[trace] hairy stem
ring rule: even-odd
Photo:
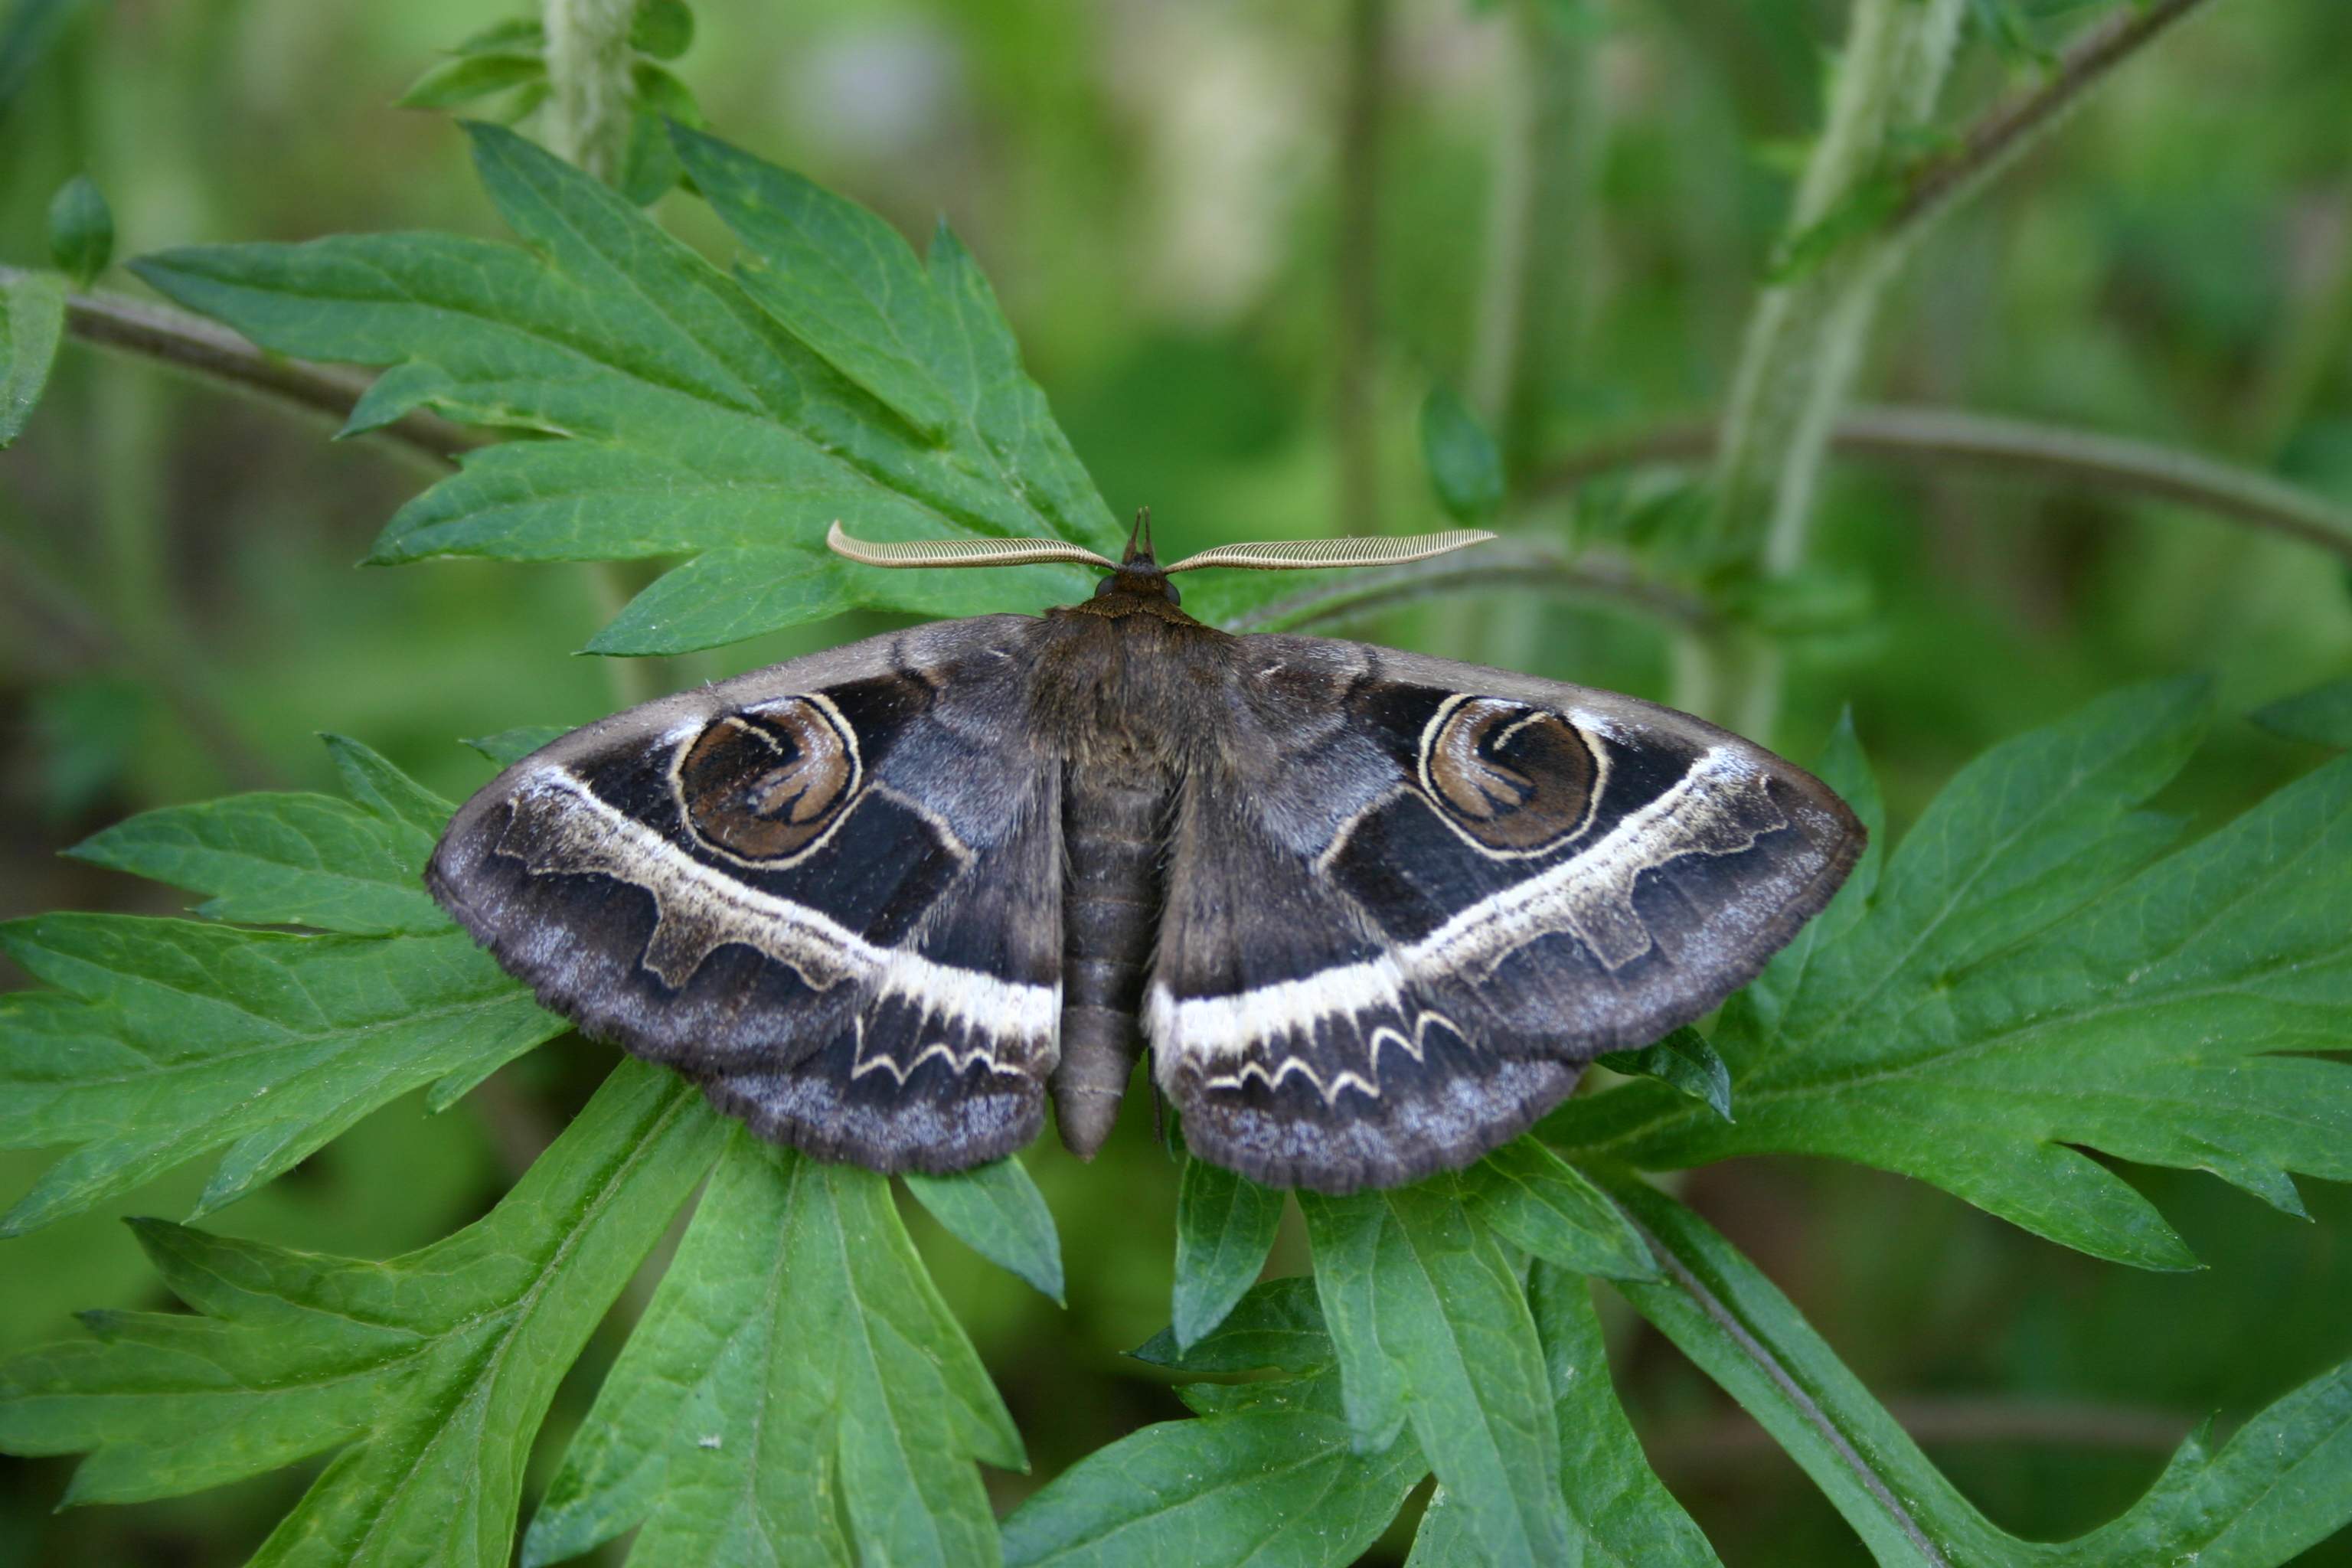
[[[545,0],[542,10],[550,88],[548,129],[551,150],[600,180],[610,183],[621,171],[630,132],[635,94],[629,41],[635,0]]]
[[[1916,167],[1886,226],[1890,236],[1908,237],[2000,172],[2076,105],[2119,64],[2209,0],[2154,0],[2147,4],[2122,5],[2063,49],[2054,68],[2041,84],[2001,100],[1977,117],[1950,151]]]
[[[1832,424],[1829,445],[1840,454],[1912,467],[1958,467],[2015,477],[2029,476],[2099,491],[2165,501],[2288,535],[2352,561],[2352,509],[2257,470],[2149,443],[2093,432],[1953,410],[1894,406],[1856,407]],[[1718,426],[1704,420],[1673,424],[1590,447],[1554,461],[1528,489],[1535,495],[1570,489],[1596,473],[1647,462],[1703,462],[1717,449]]]
[[[1340,132],[1340,209],[1337,258],[1337,377],[1334,413],[1339,469],[1337,533],[1377,533],[1380,530],[1379,458],[1379,281],[1378,251],[1382,139],[1386,104],[1390,0],[1349,0],[1346,83]]]

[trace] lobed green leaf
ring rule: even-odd
[[[282,1173],[370,1111],[422,1085],[440,1110],[501,1064],[565,1028],[433,907],[418,879],[448,806],[356,742],[330,738],[351,800],[300,795],[257,795],[143,814],[85,843],[82,858],[212,895],[203,910],[222,919],[317,925],[331,934],[308,935],[126,916],[55,912],[0,926],[0,948],[49,988],[0,996],[0,1147],[79,1146],[55,1163],[0,1222],[0,1233],[17,1234],[83,1209],[205,1152],[224,1151],[195,1211],[206,1214]]]
[[[1024,1465],[1018,1436],[980,1363],[916,1258],[883,1176],[768,1146],[737,1128],[668,1273],[566,1454],[523,1543],[526,1564],[561,1562],[635,1528],[632,1561],[652,1565],[719,1562],[976,1563],[998,1558],[996,1531],[973,1458],[1013,1468]]]
[[[177,1495],[340,1450],[254,1558],[267,1565],[502,1565],[509,1561],[529,1446],[559,1382],[614,1298],[709,1164],[721,1131],[691,1086],[660,1069],[627,1062],[489,1215],[444,1242],[383,1264],[317,1257],[150,1221],[137,1226],[142,1245],[192,1314],[92,1313],[90,1340],[35,1352],[0,1367],[0,1447],[23,1455],[94,1451],[78,1473],[68,1501],[120,1501]]]
[[[1559,1439],[1548,1394],[1542,1351],[1520,1282],[1492,1236],[1475,1222],[1443,1181],[1343,1198],[1299,1194],[1316,1260],[1318,1294],[1339,1362],[1347,1418],[1360,1453],[1377,1453],[1395,1443],[1405,1426],[1464,1515],[1464,1527],[1484,1561],[1497,1563],[1556,1564],[1570,1552],[1570,1525],[1559,1483]]]
[[[2290,1212],[2301,1212],[2290,1172],[2352,1179],[2352,1069],[2301,1052],[2340,1047],[2343,1010],[2352,1004],[2352,760],[2327,763],[2206,838],[2166,854],[2179,824],[2137,808],[2178,767],[2203,729],[2206,698],[2196,682],[2118,692],[2060,724],[1997,747],[1957,775],[1893,856],[1874,889],[1864,878],[1822,917],[1823,936],[1793,945],[1725,1015],[1715,1039],[1738,1078],[1741,1121],[1727,1125],[1653,1083],[1572,1102],[1546,1121],[1546,1136],[1573,1150],[1652,1166],[1684,1165],[1749,1152],[1835,1154],[1928,1180],[2035,1232],[2102,1257],[2151,1268],[2189,1268],[2195,1260],[2153,1207],[2081,1147],[2145,1163],[2206,1169]]]
[[[508,442],[469,454],[462,469],[401,509],[376,544],[378,563],[464,554],[527,560],[635,558],[737,551],[675,587],[657,583],[598,647],[647,652],[706,647],[853,605],[942,615],[1040,606],[1084,596],[1092,577],[1072,566],[1006,568],[977,585],[958,573],[838,572],[821,539],[835,519],[873,538],[1045,534],[1112,549],[1118,531],[1021,364],[1011,333],[970,256],[943,230],[924,264],[876,218],[713,139],[673,126],[673,149],[748,249],[734,279],[654,225],[627,199],[501,128],[470,126],[483,185],[529,249],[427,233],[333,237],[306,244],[189,247],[142,258],[134,268],[159,290],[284,353],[387,366],[348,426],[367,430],[425,405],[456,419],[564,438]],[[744,571],[782,589],[744,596]]]

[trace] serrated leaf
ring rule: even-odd
[[[2193,1435],[2149,1491],[2118,1521],[2074,1541],[2054,1544],[2023,1542],[1999,1530],[1975,1510],[1754,1265],[1686,1209],[1636,1178],[1612,1175],[1605,1184],[1643,1226],[1668,1266],[1661,1282],[1618,1287],[1635,1308],[1739,1402],[1814,1479],[1883,1564],[2099,1568],[2116,1563],[2221,1563],[2235,1568],[2273,1568],[2352,1521],[2352,1363],[2315,1378],[2253,1418],[2218,1455]]]
[[[499,92],[546,80],[546,64],[539,53],[472,51],[437,63],[420,75],[394,102],[400,108],[432,110],[454,108]]]
[[[1024,1279],[1058,1304],[1064,1302],[1064,1272],[1059,1242],[1052,1215],[1042,1194],[1016,1158],[1009,1157],[948,1176],[929,1176],[911,1172],[904,1178],[910,1193],[945,1228],[975,1251]]]
[[[1528,1295],[1543,1347],[1562,1449],[1559,1482],[1578,1537],[1579,1561],[1594,1568],[1719,1568],[1719,1561],[1697,1526],[1654,1474],[1612,1385],[1601,1331],[1586,1281],[1576,1274],[1538,1263],[1530,1274]],[[1407,1568],[1469,1568],[1482,1561],[1467,1531],[1467,1516],[1442,1487],[1433,1495],[1416,1534]]]
[[[24,273],[0,282],[0,448],[8,446],[21,433],[46,385],[64,333],[66,293],[65,280],[56,274]]]
[[[85,175],[77,175],[64,184],[54,195],[47,211],[47,240],[52,264],[85,288],[108,266],[111,258],[116,229],[110,208],[96,184]]]
[[[467,1085],[566,1027],[425,901],[418,878],[448,806],[356,742],[329,738],[354,805],[315,795],[252,796],[136,817],[84,846],[85,858],[214,893],[215,911],[239,919],[333,924],[403,934],[298,934],[124,916],[55,912],[0,926],[0,946],[50,989],[0,996],[0,1147],[80,1145],[54,1163],[0,1223],[0,1232],[17,1233],[78,1211],[200,1154],[225,1150],[195,1212],[210,1212],[289,1168],[370,1110],[425,1084]]]
[[[443,1242],[382,1264],[301,1254],[152,1221],[137,1226],[151,1258],[194,1314],[93,1313],[90,1340],[35,1352],[0,1368],[0,1446],[21,1455],[94,1451],[77,1474],[68,1502],[117,1501],[180,1495],[340,1449],[253,1560],[271,1566],[506,1564],[530,1442],[563,1372],[715,1153],[721,1129],[691,1086],[659,1069],[627,1062],[489,1216]]]
[[[1685,1026],[1650,1046],[1637,1050],[1609,1052],[1596,1058],[1598,1065],[1626,1076],[1652,1078],[1702,1102],[1726,1121],[1732,1121],[1730,1070],[1698,1030]]]
[[[752,548],[826,563],[822,536],[836,518],[874,537],[1056,535],[1114,549],[1119,534],[1019,363],[1009,331],[969,257],[944,234],[914,276],[936,363],[916,366],[938,384],[950,426],[936,440],[919,434],[694,251],[650,223],[624,197],[499,127],[469,127],[484,186],[530,249],[431,234],[340,237],[302,245],[192,247],[143,258],[134,268],[160,290],[281,353],[388,367],[348,426],[368,429],[424,405],[455,418],[567,438],[502,443],[467,455],[463,469],[401,509],[377,543],[380,563],[463,553],[531,560],[635,558]],[[920,612],[966,613],[975,589],[954,574],[868,571],[845,578],[856,605]],[[1092,590],[1090,574],[1057,565],[988,573],[988,607],[1020,610],[1071,601]],[[846,305],[871,279],[802,246],[781,257],[755,254],[768,289],[837,289]],[[736,221],[768,179],[791,177],[683,129],[677,143],[734,183]],[[731,637],[765,627],[713,598]],[[904,258],[868,266],[898,287],[915,264]],[[674,646],[708,646],[665,616]],[[845,353],[842,334],[813,326],[825,350]],[[778,601],[776,616],[803,614],[804,601]]]
[[[1464,523],[1478,523],[1492,516],[1504,500],[1507,484],[1500,449],[1479,419],[1450,387],[1439,384],[1432,388],[1423,401],[1420,417],[1420,437],[1423,454],[1433,493],[1444,510]]]
[[[1469,1535],[1487,1563],[1551,1564],[1569,1557],[1570,1526],[1558,1482],[1559,1442],[1546,1389],[1542,1352],[1519,1280],[1495,1243],[1441,1182],[1342,1198],[1300,1193],[1317,1266],[1318,1294],[1341,1372],[1346,1413],[1360,1452],[1379,1452],[1409,1426],[1425,1458],[1465,1513]]]
[[[82,860],[210,896],[195,911],[210,919],[249,923],[299,925],[362,935],[447,931],[450,921],[422,887],[419,871],[437,836],[397,809],[378,789],[362,784],[366,805],[309,793],[257,794],[148,811],[94,835],[66,853]],[[450,807],[436,799],[429,807],[433,822],[446,821]]]
[[[1223,1167],[1188,1156],[1179,1182],[1171,1331],[1177,1347],[1188,1350],[1221,1323],[1260,1276],[1276,1238],[1285,1202],[1284,1194],[1263,1187]]]
[[[1428,1468],[1409,1438],[1369,1457],[1353,1450],[1334,1373],[1247,1387],[1242,1397],[1197,1418],[1152,1425],[1087,1457],[1023,1504],[1004,1523],[1005,1561],[1014,1568],[1108,1568],[1134,1563],[1249,1563],[1272,1568],[1335,1568],[1354,1562],[1381,1533]]]
[[[2352,1178],[2352,1070],[2295,1051],[2336,1049],[2352,990],[2352,760],[2326,764],[2206,838],[2164,854],[2179,825],[2136,809],[2185,758],[2206,716],[2202,687],[2179,683],[2118,693],[2059,725],[1999,746],[1957,775],[1892,857],[1864,915],[1829,942],[1787,955],[1726,1013],[1715,1038],[1737,1077],[1740,1122],[1728,1126],[1650,1083],[1570,1103],[1546,1122],[1546,1137],[1574,1149],[1661,1166],[1768,1151],[1828,1153],[1922,1177],[2053,1240],[2140,1267],[2183,1268],[2195,1261],[2152,1206],[2077,1146],[2145,1163],[2209,1170],[2292,1213],[2298,1206],[2290,1172]]]
[[[1180,1347],[1172,1329],[1163,1330],[1132,1353],[1149,1364],[1195,1373],[1237,1373],[1270,1369],[1306,1373],[1331,1364],[1337,1353],[1326,1331],[1315,1279],[1309,1276],[1289,1276],[1262,1282],[1249,1289],[1215,1328],[1188,1347]]]
[[[631,1561],[652,1567],[722,1562],[976,1563],[996,1559],[996,1532],[973,1458],[1015,1468],[1023,1464],[1019,1438],[978,1361],[916,1258],[882,1176],[770,1146],[737,1129],[675,1261],[565,1457],[524,1542],[526,1563],[560,1562],[635,1528]]]
[[[1565,1268],[1608,1278],[1652,1279],[1656,1272],[1647,1248],[1613,1204],[1582,1174],[1532,1138],[1520,1138],[1488,1155],[1462,1177],[1463,1201],[1472,1217],[1515,1247]]]

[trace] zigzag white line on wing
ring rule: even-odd
[[[1294,1074],[1307,1078],[1328,1102],[1335,1102],[1341,1089],[1353,1088],[1371,1098],[1380,1098],[1380,1058],[1384,1046],[1392,1043],[1417,1061],[1425,1060],[1425,1032],[1433,1024],[1461,1038],[1462,1028],[1450,1018],[1431,1009],[1417,1014],[1411,1037],[1386,1023],[1374,1026],[1366,1043],[1367,1069],[1361,1074],[1351,1068],[1335,1073],[1328,1083],[1314,1067],[1296,1053],[1281,1059],[1271,1071],[1260,1061],[1245,1059],[1235,1071],[1208,1077],[1203,1082],[1210,1089],[1237,1089],[1253,1077],[1271,1089],[1277,1088],[1284,1079]]]
[[[1027,1046],[1023,1068],[1040,1058],[1051,1061],[1060,1010],[1060,985],[1013,982],[877,944],[814,910],[749,886],[689,857],[651,828],[604,802],[566,768],[550,763],[522,780],[511,798],[515,813],[498,850],[519,858],[535,874],[597,872],[646,889],[656,902],[657,923],[642,962],[673,988],[684,984],[714,949],[730,942],[740,942],[793,969],[812,989],[824,990],[846,981],[869,989],[869,1008],[897,997],[924,1014],[1003,1045]],[[960,1070],[974,1058],[933,1045],[916,1058],[943,1051]],[[983,1047],[978,1052],[995,1066],[1004,1058]]]
[[[1620,969],[1651,949],[1652,940],[1631,900],[1640,872],[1686,854],[1721,855],[1740,851],[1788,819],[1768,796],[1766,773],[1727,747],[1702,753],[1676,784],[1626,816],[1584,851],[1470,905],[1419,941],[1359,962],[1225,995],[1176,998],[1163,981],[1153,981],[1145,1003],[1145,1023],[1163,1085],[1171,1087],[1178,1064],[1200,1067],[1271,1057],[1282,1040],[1310,1032],[1319,1019],[1384,1015],[1400,1019],[1420,1011],[1407,997],[1410,986],[1443,975],[1480,979],[1517,950],[1548,934],[1573,934],[1609,970]],[[1255,1075],[1270,1085],[1293,1069],[1323,1079],[1292,1055]],[[1341,1072],[1324,1091],[1328,1099],[1352,1075]],[[1370,1048],[1375,1079],[1379,1046]],[[1251,1076],[1247,1066],[1230,1076]]]

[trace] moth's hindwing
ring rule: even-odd
[[[884,1170],[955,1170],[1005,1153],[1034,1138],[1043,1120],[1043,1085],[1055,1060],[1060,985],[1059,767],[1035,752],[1024,720],[1024,653],[1038,622],[1009,615],[951,622],[859,643],[627,711],[569,735],[505,771],[456,815],[427,871],[432,891],[505,965],[586,1032],[698,1079],[714,1103],[772,1140]]]
[[[1682,713],[1607,692],[1320,638],[1244,638],[1255,696],[1215,765],[1193,770],[1183,789],[1168,870],[1169,900],[1144,1015],[1159,1081],[1178,1107],[1192,1150],[1265,1183],[1342,1192],[1461,1166],[1523,1130],[1571,1090],[1581,1065],[1604,1051],[1645,1044],[1704,1014],[1748,980],[1829,900],[1860,852],[1864,832],[1849,809],[1814,777],[1753,744]]]

